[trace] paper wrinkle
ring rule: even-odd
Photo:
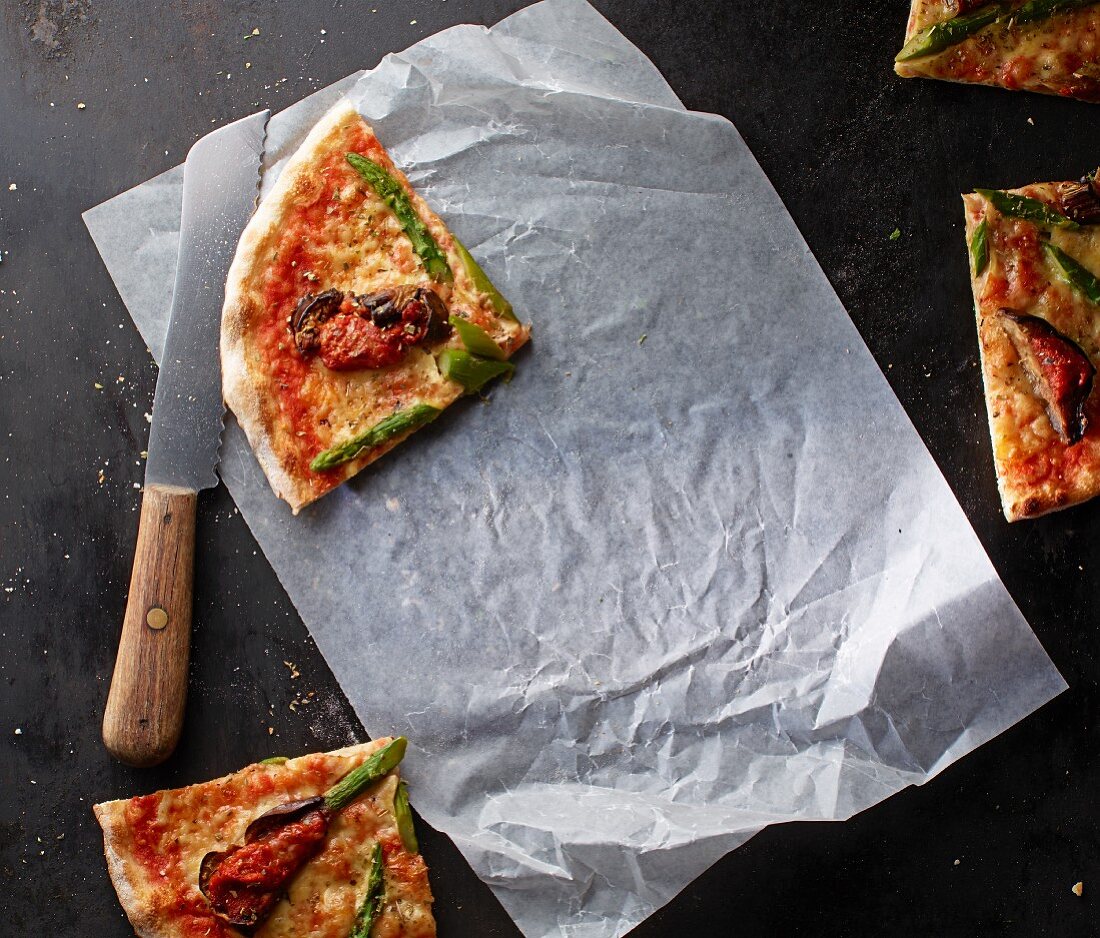
[[[844,819],[937,772],[1032,711],[1065,687],[1005,590],[943,480],[767,179],[728,120],[686,112],[655,67],[582,0],[544,0],[490,28],[455,26],[299,102],[270,121],[264,192],[322,111],[347,93],[421,191],[535,328],[512,383],[492,390],[490,403],[466,399],[365,472],[295,518],[272,495],[236,423],[227,423],[220,474],[368,731],[409,736],[406,774],[425,820],[448,834],[528,936],[620,936],[762,827],[791,820]],[[143,337],[159,356],[174,271],[182,174],[176,168],[86,213],[86,222]]]

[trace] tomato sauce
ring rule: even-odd
[[[211,875],[206,886],[207,897],[218,910],[234,921],[261,921],[279,900],[291,878],[321,849],[328,829],[328,817],[319,809],[308,813],[298,820],[276,827],[255,840],[237,848],[224,858]]]
[[[294,432],[295,471],[305,474],[312,459],[321,449],[312,405],[303,391],[312,366],[298,354],[288,329],[288,319],[309,282],[303,278],[308,271],[323,275],[327,266],[323,246],[314,239],[327,227],[350,219],[359,208],[359,199],[340,199],[337,194],[350,183],[358,181],[360,176],[346,163],[345,152],[359,152],[392,171],[392,164],[379,143],[358,123],[349,130],[341,146],[321,166],[317,177],[322,180],[311,200],[299,203],[285,222],[263,290],[264,318],[259,331],[259,339],[281,413]],[[341,480],[331,474],[318,477],[318,486],[331,488]]]
[[[126,818],[131,834],[134,853],[138,861],[146,868],[159,874],[168,863],[177,863],[179,851],[174,843],[163,844],[164,827],[157,818],[161,800],[159,795],[153,794],[132,799],[126,807]]]

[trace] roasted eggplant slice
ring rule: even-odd
[[[306,354],[317,349],[320,325],[337,313],[343,300],[343,293],[333,288],[317,295],[307,294],[300,299],[290,319],[289,326],[299,351]]]
[[[1058,197],[1062,213],[1079,224],[1090,225],[1100,222],[1100,185],[1096,173],[1083,177],[1080,181],[1060,184],[1058,191]]]
[[[1081,440],[1088,425],[1085,405],[1091,391],[1096,370],[1083,349],[1075,342],[1039,317],[1002,308],[997,317],[1016,350],[1033,391],[1042,401],[1051,424],[1065,443],[1072,445]]]
[[[407,285],[375,293],[356,296],[332,289],[317,295],[308,294],[300,300],[288,324],[300,353],[307,356],[316,353],[330,370],[343,370],[386,367],[398,363],[409,348],[427,342],[439,342],[448,338],[452,331],[446,306],[437,293],[430,288]]]

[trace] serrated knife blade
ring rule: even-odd
[[[182,728],[190,637],[196,494],[219,483],[216,471],[224,418],[219,357],[220,318],[226,277],[239,237],[256,206],[269,111],[263,111],[217,129],[194,144],[185,162],[181,230],[171,314],[155,392],[138,539],[116,665],[104,714],[103,737],[109,752],[130,765],[145,766],[161,763],[174,749]]]
[[[192,147],[185,164],[181,232],[172,307],[155,394],[146,468],[146,485],[177,486],[196,492],[217,485],[216,467],[224,418],[218,350],[223,293],[227,273],[242,229],[254,211],[259,185],[267,116],[266,110],[225,126],[201,139]]]

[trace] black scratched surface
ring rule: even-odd
[[[0,888],[0,935],[130,935],[106,875],[92,802],[210,778],[272,753],[302,753],[360,739],[363,731],[224,489],[205,494],[200,503],[194,644],[187,725],[176,756],[157,770],[132,771],[110,761],[99,742],[99,727],[129,578],[155,369],[81,223],[79,212],[181,161],[190,143],[214,126],[262,107],[276,108],[455,22],[491,23],[523,5],[519,0],[345,0],[264,2],[84,0],[5,0],[0,6]],[[595,0],[597,6],[660,67],[687,106],[733,119],[782,197],[956,494],[1003,579],[1072,688],[1059,699],[922,788],[911,789],[846,823],[773,827],[715,866],[633,934],[773,936],[1085,936],[1099,934],[1100,846],[1097,703],[1100,503],[1009,527],[999,513],[981,397],[958,194],[968,189],[1074,177],[1099,161],[1100,107],[1032,95],[896,79],[891,70],[908,4]],[[423,830],[442,935],[511,936],[518,932],[445,837]]]

